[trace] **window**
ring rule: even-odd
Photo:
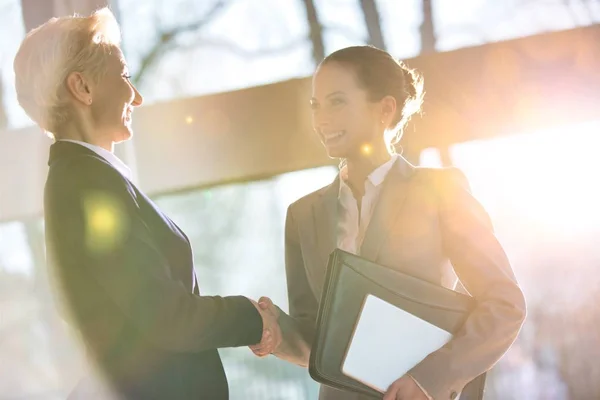
[[[437,39],[437,51],[445,51],[492,42],[507,40],[550,31],[569,29],[579,26],[591,25],[600,19],[600,6],[597,2],[577,1],[567,2],[559,0],[538,1],[508,0],[504,1],[468,0],[458,2],[451,0],[432,0],[433,5],[434,23]]]
[[[600,235],[600,185],[600,160],[596,157],[600,142],[597,134],[600,123],[596,121],[532,133],[455,145],[452,149],[454,164],[463,170],[469,179],[474,194],[483,204],[493,219],[497,236],[505,248],[528,302],[528,317],[517,341],[492,372],[487,386],[486,399],[540,399],[597,398],[600,392],[600,387],[592,378],[593,374],[582,374],[595,368],[595,361],[600,355],[596,344],[600,338],[600,321],[597,313],[600,257],[598,242]]]
[[[142,3],[134,0],[119,0],[125,52],[134,80],[149,103],[154,102],[250,87],[310,75],[314,68],[304,12],[299,1],[291,0],[267,0],[259,2],[245,0],[232,2],[181,0],[176,1],[156,0]]]
[[[40,220],[24,222],[12,222],[0,224],[0,360],[0,392],[3,398],[24,398],[65,399],[66,390],[75,385],[74,380],[81,372],[80,355],[57,313],[50,291],[44,265],[43,228]]]
[[[20,0],[0,0],[0,113],[0,132],[8,128],[14,129],[19,128],[33,124],[33,123],[18,104],[14,87],[14,83],[13,60],[21,41],[25,36]]]
[[[336,174],[336,167],[323,167],[276,176],[269,180],[220,187],[161,197],[156,202],[186,233],[192,242],[200,290],[204,295],[244,295],[254,299],[267,295],[287,313],[288,308],[283,250],[284,224],[287,206],[296,199],[330,183]],[[261,359],[255,357],[248,348],[220,350],[224,365],[230,384],[231,398],[264,399],[299,399],[317,398],[318,386],[311,380],[306,370],[272,357]]]
[[[244,295],[256,299],[263,295],[270,296],[284,311],[288,310],[283,251],[283,232],[286,208],[294,200],[331,182],[336,172],[335,167],[325,167],[281,175],[265,181],[236,184],[178,194],[161,196],[157,201],[161,208],[182,227],[192,242],[201,293],[205,295]],[[36,220],[31,222],[13,222],[0,224],[0,361],[0,392],[4,398],[23,398],[64,399],[82,376],[86,363],[75,336],[66,326],[57,312],[45,270],[42,222]],[[261,399],[261,400],[317,398],[317,386],[310,378],[306,370],[272,357],[260,360],[246,348],[220,350],[230,384],[231,398]]]

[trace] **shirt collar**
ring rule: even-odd
[[[84,142],[75,140],[65,139],[61,139],[60,141],[75,143],[85,147],[93,151],[101,157],[110,163],[113,168],[114,168],[126,178],[130,180],[132,179],[131,172],[130,168],[121,160],[115,155],[111,152],[99,146],[94,145]]]
[[[398,158],[399,156],[395,153],[388,161],[378,167],[374,170],[368,175],[367,180],[375,187],[376,187],[383,183],[387,175]],[[342,190],[350,189],[346,183],[347,177],[347,167],[345,164],[340,171],[340,186],[339,190],[338,197],[342,194]]]

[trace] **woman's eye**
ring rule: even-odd
[[[345,103],[344,99],[338,98],[333,98],[335,99],[331,99],[331,105],[335,106],[343,104],[345,104]]]
[[[129,80],[133,77],[132,76],[128,74],[124,74],[122,75],[125,79]]]

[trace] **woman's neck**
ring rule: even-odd
[[[371,148],[367,149],[370,151],[361,151],[361,153],[354,157],[350,157],[346,159],[347,177],[348,184],[356,191],[360,194],[364,194],[364,183],[368,176],[378,167],[382,165],[391,159],[391,156],[385,147],[383,146],[377,149]]]
[[[84,124],[72,122],[61,128],[59,132],[55,136],[57,140],[73,140],[83,142],[103,148],[108,151],[113,152],[114,150],[114,143],[110,140],[105,140],[102,136],[97,134],[96,131],[87,124],[83,123]]]

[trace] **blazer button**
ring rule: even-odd
[[[457,397],[457,393],[456,391],[452,391],[450,395],[450,399],[453,400],[455,400]]]

